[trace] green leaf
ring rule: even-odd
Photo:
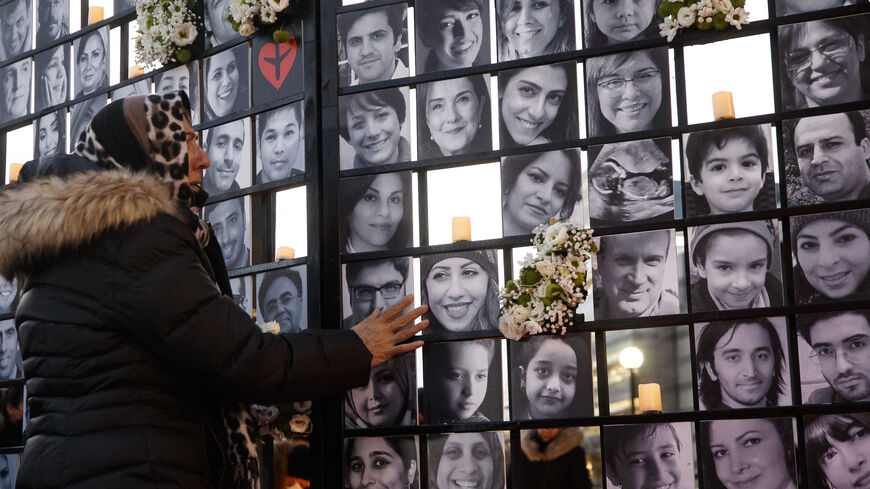
[[[546,292],[545,293],[548,298],[556,298],[560,296],[564,292],[560,285],[554,283],[550,283],[546,288]]]
[[[531,267],[524,267],[520,273],[520,283],[525,286],[532,286],[540,282],[543,277],[541,275],[537,270]]]
[[[712,26],[712,24],[705,21],[704,22],[698,21],[695,24],[698,30],[705,31],[710,30]]]
[[[286,31],[278,29],[273,32],[273,40],[277,43],[281,44],[282,43],[288,42],[290,38],[290,34]]]
[[[523,293],[520,297],[519,296],[518,303],[523,306],[528,306],[531,301],[531,295],[527,293]]]
[[[186,63],[191,60],[192,54],[190,50],[186,48],[180,48],[176,53],[176,59],[182,63]]]
[[[509,280],[506,285],[505,287],[506,291],[510,292],[514,292],[518,291],[518,288],[514,280]]]
[[[717,12],[713,17],[712,26],[717,30],[722,30],[730,25],[725,18],[725,14],[721,12]]]

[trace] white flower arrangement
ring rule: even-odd
[[[192,10],[195,5],[195,0],[136,0],[135,4],[137,15],[137,30],[138,36],[135,40],[135,52],[136,62],[140,65],[148,67],[178,62],[185,63],[191,59],[192,53],[189,47],[196,39],[198,34],[197,26],[199,19]]]
[[[699,30],[707,30],[711,29],[722,30],[730,26],[736,27],[739,31],[742,26],[749,23],[749,13],[744,10],[745,0],[665,0],[658,6],[658,14],[664,21],[659,25],[661,36],[667,38],[671,43],[680,30],[694,27]]]
[[[499,295],[501,307],[498,327],[507,339],[519,340],[527,334],[532,335],[546,331],[563,334],[572,323],[575,309],[584,302],[591,288],[586,263],[598,249],[592,238],[593,230],[584,229],[571,222],[559,222],[553,217],[548,227],[542,225],[535,229],[536,234],[532,241],[537,253],[527,255],[522,262],[518,280],[509,280]]]
[[[291,5],[291,0],[231,0],[227,19],[235,30],[243,36],[250,36],[260,29],[277,24],[281,18],[293,14],[301,0],[294,0],[293,4],[298,5]],[[283,43],[288,41],[290,37],[289,33],[277,28],[271,35],[276,43]]]

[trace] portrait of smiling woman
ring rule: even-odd
[[[62,109],[43,116],[36,120],[35,129],[34,157],[38,158],[66,152],[66,111]]]
[[[412,196],[411,172],[400,172],[341,179],[340,187],[341,195],[341,212],[342,226],[340,232],[343,252],[350,253],[403,248],[411,246],[413,237]]]
[[[64,44],[40,53],[34,56],[36,76],[35,101],[37,111],[68,101],[69,83],[68,69],[69,45]]]
[[[663,47],[640,51],[633,51],[589,59],[586,64],[588,130],[590,137],[611,135],[670,127],[671,123],[668,58],[668,49]]]
[[[109,47],[107,42],[108,36],[108,27],[91,32],[73,42],[76,55],[75,63],[76,67],[76,98],[94,93],[98,90],[109,87]]]
[[[416,425],[417,419],[417,391],[415,354],[398,355],[371,369],[368,384],[347,391],[345,398],[345,428],[366,428]]]
[[[657,14],[658,0],[586,0],[583,4],[585,47],[592,47],[641,39],[659,38],[659,18]]]
[[[496,26],[498,54],[499,61],[507,61],[575,50],[574,5],[573,0],[496,0]]]
[[[423,419],[427,423],[473,423],[493,421],[501,421],[503,417],[502,392],[502,375],[500,342],[489,339],[480,340],[426,343],[423,349],[425,414]]]
[[[423,318],[431,321],[427,333],[454,333],[466,331],[483,331],[497,328],[499,307],[498,300],[499,281],[497,263],[497,254],[495,250],[477,250],[436,255],[425,255],[420,258],[421,268],[421,302],[430,306]]]
[[[543,65],[507,71],[499,74],[500,148],[512,148],[574,139],[578,137],[578,113],[576,75],[576,64],[570,62],[548,65]]]
[[[417,74],[475,66],[490,63],[489,32],[489,3],[481,0],[420,0],[415,3],[416,19],[427,19],[416,24],[418,41],[416,46]]]
[[[580,156],[576,149],[568,149],[547,152],[516,155],[503,158],[501,164],[503,236],[529,234],[537,225],[548,224],[551,216],[561,220],[572,218],[579,219],[581,211],[580,206],[581,193],[580,184]]]
[[[345,488],[350,489],[365,489],[375,487],[382,489],[417,489],[419,485],[418,477],[417,444],[416,438],[411,436],[393,436],[391,437],[368,437],[350,438],[345,441]]]
[[[207,121],[233,114],[248,107],[248,47],[246,43],[236,47],[216,54],[205,59],[203,67],[203,79],[205,98],[205,104],[204,108]]]
[[[402,87],[349,95],[339,98],[340,166],[342,170],[392,164],[409,160],[411,156],[409,125],[407,121],[409,91],[407,87]]]
[[[458,487],[465,487],[479,489],[501,489],[505,487],[505,469],[504,440],[502,432],[473,432],[471,433],[455,433],[431,435],[427,437],[429,477],[428,489],[454,489]]]
[[[466,77],[417,85],[418,142],[418,159],[474,153],[491,150],[491,116],[489,90],[489,80],[487,75],[475,75]]]

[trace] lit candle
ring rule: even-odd
[[[721,91],[713,94],[713,104],[714,120],[718,121],[724,119],[735,119],[735,114],[732,93],[727,91]]]
[[[88,12],[88,25],[90,25],[102,21],[104,18],[104,8],[101,6],[90,6]]]
[[[647,384],[639,384],[638,387],[639,409],[642,413],[658,413],[662,412],[660,384],[655,383],[649,383]]]
[[[452,218],[452,236],[453,242],[467,241],[471,241],[471,224],[470,217],[461,216]]]
[[[134,78],[136,77],[144,74],[144,71],[142,67],[138,65],[134,65],[129,68],[128,74],[128,78]]]
[[[278,261],[288,259],[293,259],[295,256],[295,250],[290,247],[282,246],[277,249],[275,261]]]
[[[19,174],[24,164],[18,163],[11,163],[9,170],[9,182],[17,182]]]

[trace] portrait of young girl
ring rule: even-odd
[[[501,351],[500,341],[487,339],[481,340],[438,342],[427,342],[423,349],[423,373],[425,407],[424,418],[425,423],[469,423],[501,421],[503,417]]]
[[[585,0],[583,4],[584,28],[585,47],[593,47],[642,39],[659,38],[659,25],[660,19],[656,13],[660,0]]]

